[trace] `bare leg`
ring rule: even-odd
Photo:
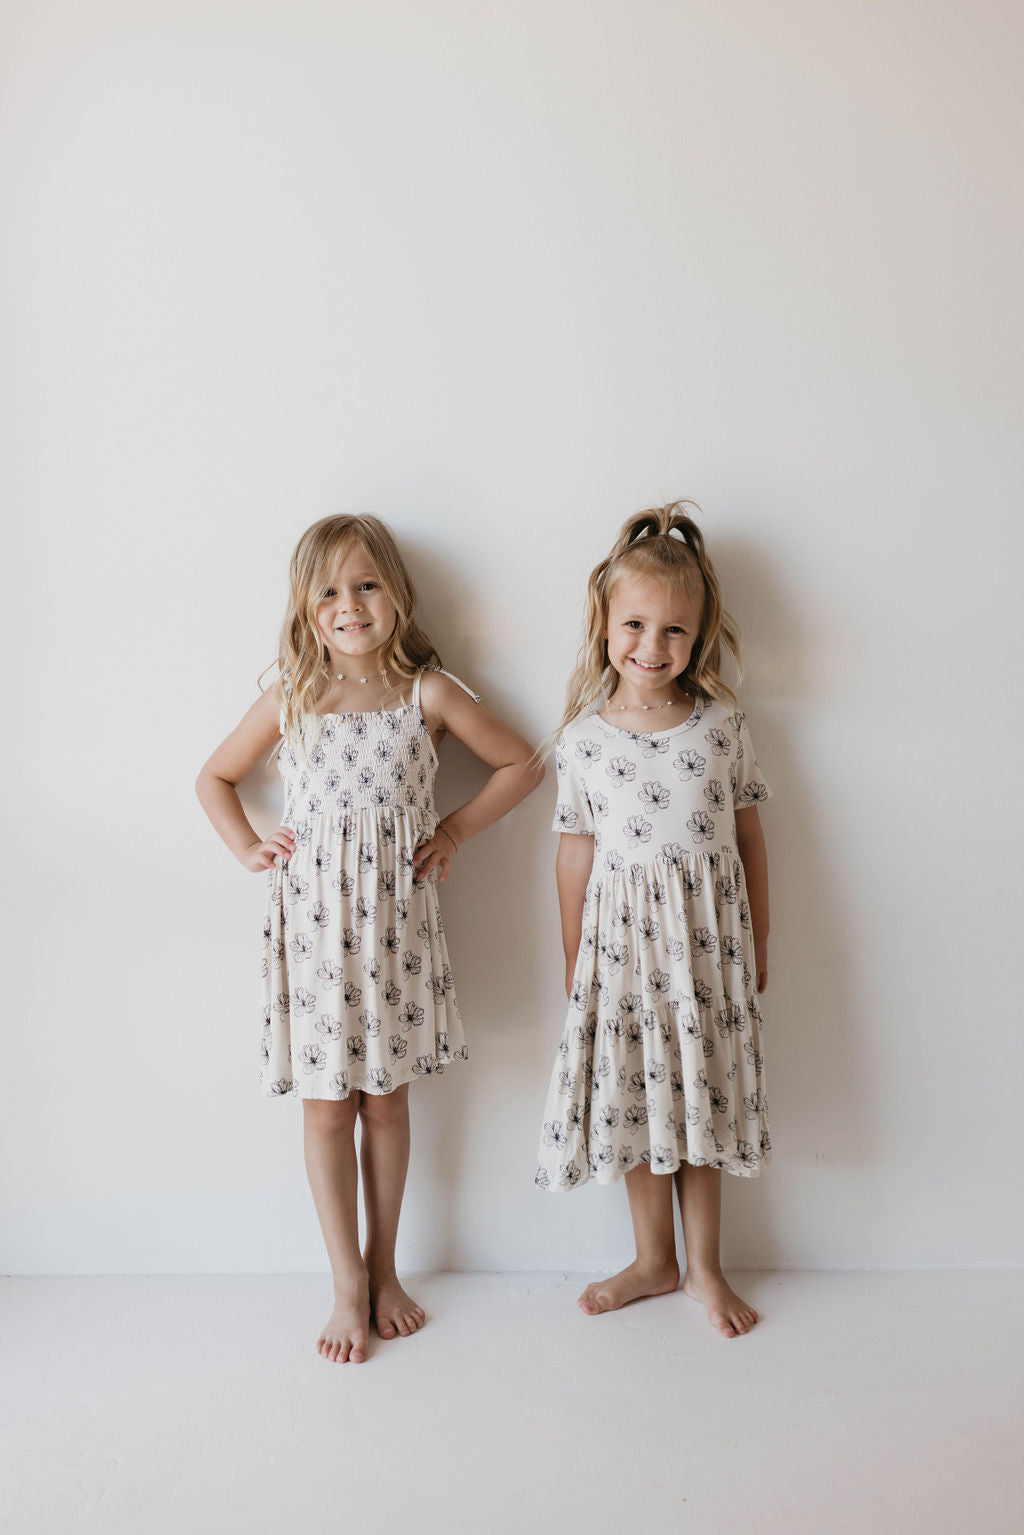
[[[425,1314],[398,1282],[395,1264],[395,1247],[409,1156],[410,1138],[407,1083],[382,1096],[363,1094],[360,1112],[362,1131],[360,1156],[367,1227],[365,1258],[374,1322],[380,1337],[387,1339],[410,1335],[424,1324]]]
[[[627,1174],[625,1179],[634,1231],[637,1255],[634,1262],[611,1278],[587,1286],[577,1302],[588,1316],[615,1309],[637,1299],[673,1291],[678,1285],[679,1271],[675,1248],[672,1201],[672,1180],[669,1175],[653,1175],[648,1164],[641,1164]]]
[[[357,1173],[354,1131],[360,1093],[354,1090],[346,1101],[304,1100],[304,1145],[307,1174],[331,1266],[334,1290],[334,1308],[318,1339],[317,1352],[330,1361],[361,1363],[366,1359],[369,1329],[369,1296],[367,1272],[358,1246]]]
[[[687,1263],[683,1284],[685,1293],[705,1306],[710,1322],[725,1336],[731,1338],[748,1332],[758,1320],[757,1313],[731,1289],[722,1271],[720,1261],[721,1171],[707,1167],[697,1167],[684,1162],[675,1175],[683,1226]]]

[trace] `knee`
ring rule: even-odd
[[[388,1094],[380,1095],[362,1093],[359,1112],[364,1124],[378,1125],[383,1126],[401,1124],[408,1116],[408,1097],[407,1088],[403,1086]]]
[[[304,1099],[303,1108],[306,1127],[316,1135],[328,1136],[352,1133],[358,1111],[359,1093],[353,1091],[345,1101]]]

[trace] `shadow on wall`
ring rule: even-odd
[[[796,615],[806,610],[806,602],[787,601],[787,570],[772,557],[768,538],[757,543],[715,540],[712,551],[727,607],[740,624],[746,670],[740,701],[748,714],[759,760],[776,795],[763,812],[768,848],[772,912],[768,991],[765,996],[767,1092],[775,1153],[774,1165],[763,1178],[728,1190],[733,1219],[725,1224],[725,1258],[751,1266],[792,1258],[799,1237],[787,1232],[786,1192],[789,1172],[820,1186],[822,1203],[836,1201],[836,1174],[871,1160],[873,1111],[867,1099],[874,1077],[863,1057],[859,1024],[871,992],[865,956],[852,952],[846,934],[856,926],[843,895],[849,883],[834,859],[843,839],[830,836],[828,815],[842,811],[828,800],[827,787],[807,778],[799,740],[800,724],[820,705],[815,635],[796,628]]]

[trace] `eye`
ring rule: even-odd
[[[685,634],[686,631],[680,626],[671,625],[673,626],[668,626],[668,632],[675,634]]]
[[[625,627],[629,629],[634,628],[640,629],[642,626],[639,620],[629,620],[625,622]]]
[[[323,592],[321,600],[326,600],[336,595],[334,587],[329,587]]]
[[[359,590],[377,590],[377,582],[367,580],[360,584]]]

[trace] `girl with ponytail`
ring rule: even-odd
[[[705,1305],[710,1321],[728,1338],[749,1332],[758,1314],[728,1286],[719,1257],[721,1173],[754,1178],[771,1159],[758,996],[767,984],[768,891],[765,846],[757,809],[770,795],[757,764],[745,716],[721,672],[723,645],[740,665],[740,645],[690,502],[679,502],[632,516],[588,582],[584,641],[570,683],[556,747],[558,802],[554,826],[561,833],[557,873],[569,1005],[544,1112],[537,1185],[555,1191],[625,1179],[636,1241],[636,1260],[612,1279],[587,1286],[578,1303],[589,1316],[678,1286],[672,1202],[673,1186],[680,1205],[686,1254],[683,1291]]]

